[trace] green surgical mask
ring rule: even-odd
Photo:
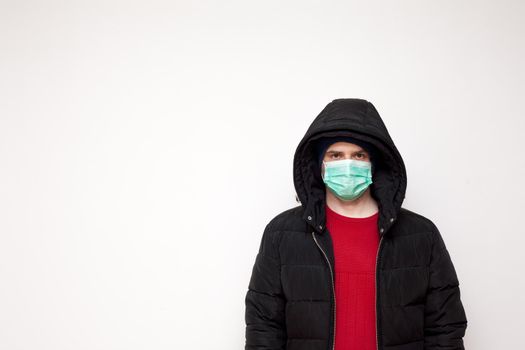
[[[366,190],[372,182],[371,163],[369,162],[351,159],[344,159],[327,162],[322,161],[325,166],[323,181],[334,195],[343,200],[353,200],[359,198]]]

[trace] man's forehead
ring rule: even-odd
[[[329,146],[327,152],[343,152],[348,149],[350,149],[353,151],[366,151],[365,149],[358,145],[344,142],[339,142],[341,143],[334,144]]]

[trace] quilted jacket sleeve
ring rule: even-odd
[[[434,240],[430,265],[430,278],[425,307],[425,350],[464,350],[463,338],[465,334],[467,326],[467,321],[465,311],[461,299],[458,278],[452,261],[441,234],[435,225],[433,225]]]
[[[275,232],[271,232],[270,223],[265,229],[262,238],[259,250],[255,260],[250,281],[245,299],[245,319],[246,327],[245,336],[246,340],[245,345],[245,350],[284,350],[286,346],[285,311],[285,299],[282,290],[280,275],[280,264]]]

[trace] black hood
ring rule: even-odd
[[[379,152],[378,162],[374,162],[374,167],[372,175],[371,194],[378,204],[379,210],[378,227],[381,235],[387,232],[397,218],[406,192],[407,180],[405,165],[401,156],[390,136],[384,123],[374,105],[367,100],[352,98],[334,99],[327,105],[314,120],[306,132],[296,149],[293,162],[293,174],[294,184],[298,199],[304,210],[303,217],[316,231],[323,233],[325,226],[325,185],[321,177],[321,170],[315,150],[316,141],[323,137],[348,136],[368,142],[374,145]]]

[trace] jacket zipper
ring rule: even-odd
[[[378,329],[379,326],[378,323],[377,313],[378,295],[377,276],[378,272],[377,268],[378,266],[379,254],[383,237],[383,235],[380,239],[377,253],[376,257],[375,276],[375,292],[376,298],[375,305],[376,325],[376,349],[379,350],[379,346]]]
[[[330,269],[330,273],[331,277],[333,294],[334,298],[334,314],[333,312],[334,325],[333,344],[332,349],[335,350],[335,342],[336,322],[336,296],[335,292],[334,275],[330,262],[325,252],[321,247],[317,241],[316,237],[315,236],[315,231],[312,231],[312,235],[314,240],[316,244],[323,254],[327,262]]]

